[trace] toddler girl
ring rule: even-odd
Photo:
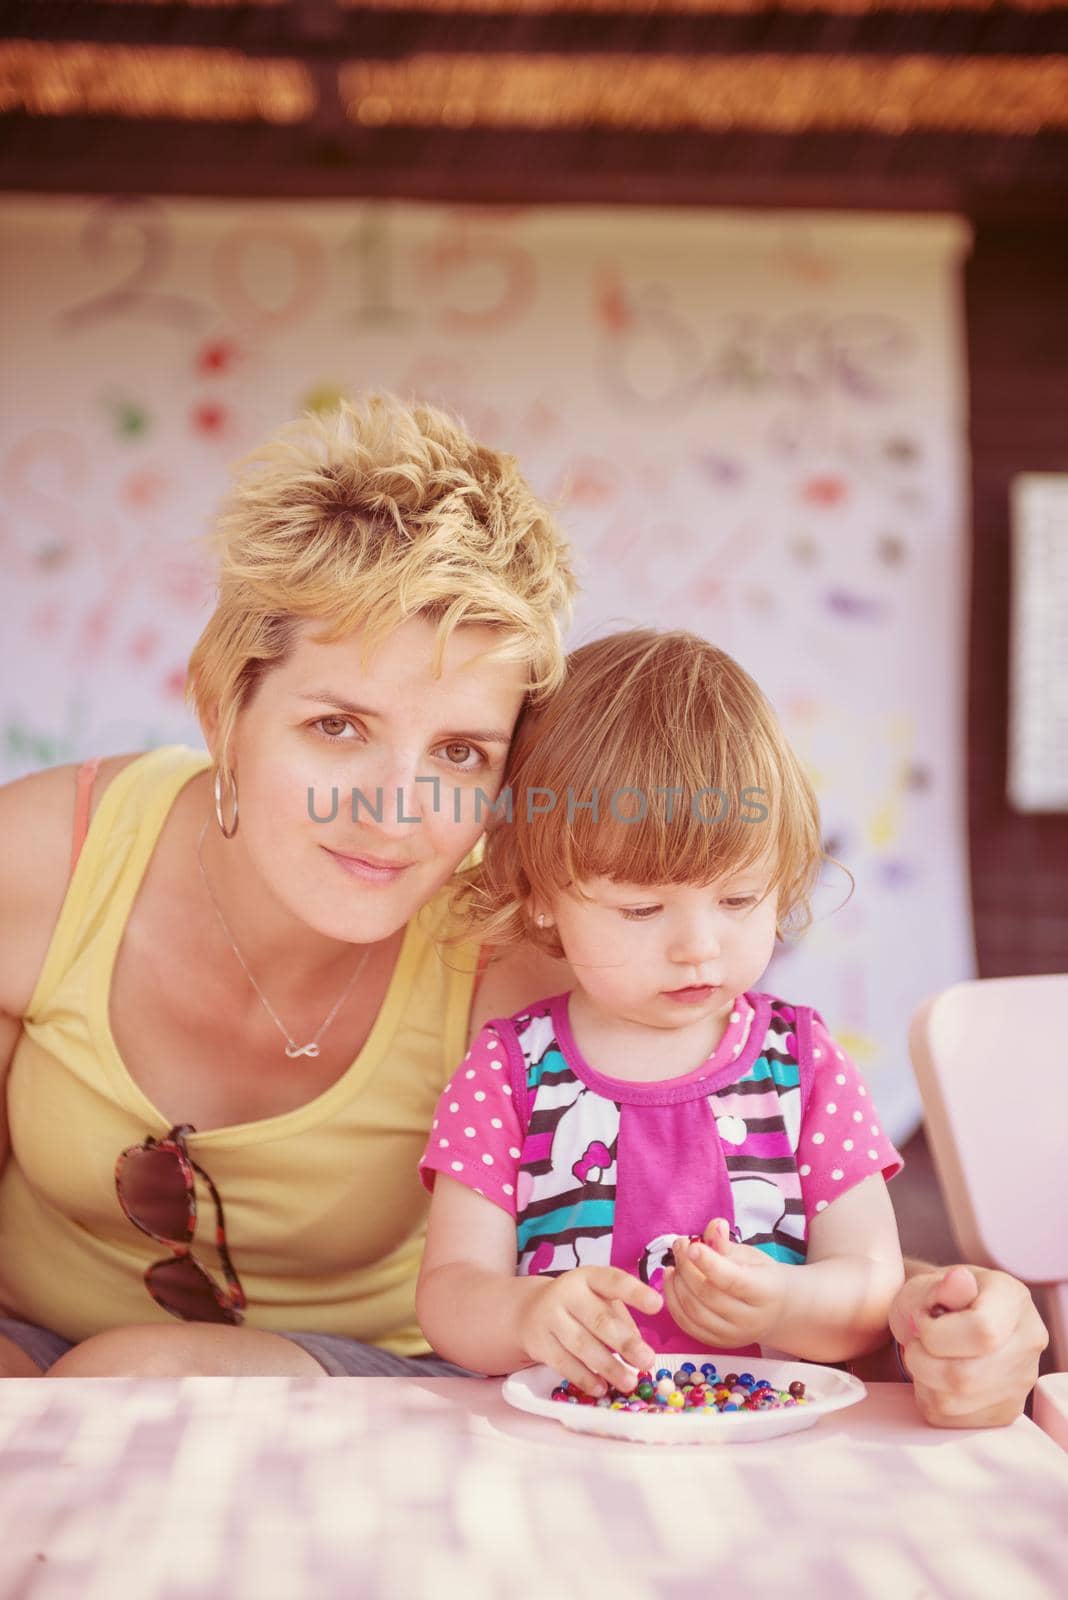
[[[612,635],[573,652],[564,688],[522,718],[481,864],[460,897],[470,931],[492,945],[531,940],[570,962],[575,987],[483,1026],[440,1098],[420,1170],[434,1196],[416,1306],[425,1335],[442,1355],[473,1370],[496,1374],[541,1361],[591,1394],[630,1387],[656,1354],[697,1350],[752,1355],[764,1348],[815,1361],[846,1361],[885,1341],[888,1309],[904,1275],[886,1180],[902,1166],[857,1070],[815,1010],[758,990],[777,938],[810,922],[808,899],[824,859],[815,794],[761,690],[729,656],[692,634],[638,631]]]

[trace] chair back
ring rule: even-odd
[[[914,1015],[910,1029],[910,1053],[924,1105],[926,1133],[962,1259],[1005,1270],[1033,1285],[1047,1286],[1041,1296],[1051,1335],[1051,1351],[1057,1370],[1068,1370],[1068,974],[977,980],[958,984],[931,997]]]

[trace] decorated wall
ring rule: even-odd
[[[736,655],[769,694],[819,790],[828,848],[856,878],[828,869],[805,941],[777,954],[764,986],[818,1007],[870,1077],[892,1135],[903,1139],[919,1119],[905,1043],[909,1014],[928,993],[974,973],[964,833],[964,628],[967,594],[965,403],[960,273],[968,232],[954,218],[576,208],[470,211],[386,202],[211,202],[13,198],[1,199],[0,559],[3,593],[0,777],[87,755],[200,738],[181,701],[185,659],[211,605],[205,538],[234,460],[295,413],[374,386],[448,405],[490,442],[518,453],[534,486],[553,501],[580,554],[584,590],[571,641],[637,623],[694,628]]]

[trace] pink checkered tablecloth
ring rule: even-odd
[[[940,1431],[920,1424],[904,1385],[873,1385],[868,1400],[789,1437],[733,1448],[651,1447],[585,1438],[505,1406],[498,1383],[445,1379],[7,1380],[0,1388],[0,1596],[7,1600],[323,1600],[379,1597],[484,1600],[706,1600],[719,1590],[731,1600],[765,1600],[773,1594],[848,1600],[1063,1600],[1068,1590],[1068,1456],[1026,1418],[1001,1431]]]

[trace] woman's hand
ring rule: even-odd
[[[956,1266],[920,1272],[907,1279],[891,1304],[890,1331],[902,1347],[904,1362],[913,1379],[917,1408],[931,1426],[964,1428],[1002,1426],[1018,1418],[1038,1375],[1039,1358],[1049,1338],[1026,1287],[1006,1273],[978,1267]]]
[[[627,1393],[634,1387],[637,1369],[644,1369],[656,1354],[642,1339],[626,1306],[654,1315],[663,1307],[660,1294],[624,1270],[606,1266],[578,1267],[553,1279],[544,1279],[542,1292],[528,1297],[520,1314],[518,1330],[521,1343],[530,1359],[546,1364],[588,1394],[601,1395],[609,1384]]]
[[[774,1260],[763,1251],[730,1241],[728,1226],[724,1219],[715,1219],[707,1226],[702,1244],[680,1239],[674,1245],[676,1267],[664,1271],[664,1301],[678,1325],[701,1345],[724,1349],[762,1342],[774,1343],[773,1331],[782,1318],[794,1269]]]

